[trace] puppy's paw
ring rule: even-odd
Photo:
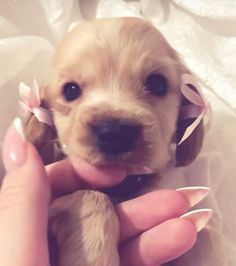
[[[52,203],[50,211],[50,220],[49,224],[50,230],[55,238],[59,248],[58,266],[119,266],[119,257],[117,248],[119,236],[119,224],[112,204],[107,196],[99,192],[88,190],[82,190],[58,199]]]

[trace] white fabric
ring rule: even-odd
[[[172,45],[184,59],[187,65],[202,81],[204,85],[204,92],[212,106],[214,116],[211,129],[207,136],[203,150],[197,160],[190,166],[184,169],[176,169],[170,171],[169,178],[165,179],[162,186],[176,187],[190,185],[206,185],[211,187],[213,194],[205,201],[203,206],[214,208],[215,218],[221,225],[230,248],[227,248],[230,266],[236,265],[236,213],[235,209],[236,203],[236,145],[235,141],[236,125],[236,2],[232,0],[175,0],[171,1],[149,0],[124,1],[120,0],[73,0],[9,0],[0,2],[0,119],[1,123],[0,132],[0,146],[7,127],[17,113],[18,83],[22,81],[31,84],[34,76],[40,84],[46,76],[49,61],[55,46],[68,30],[75,25],[77,20],[86,20],[97,17],[114,16],[140,16],[152,21],[161,31]]]

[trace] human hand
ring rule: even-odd
[[[7,173],[4,179],[0,195],[0,251],[0,265],[16,265],[20,266],[49,265],[48,253],[47,234],[48,207],[51,195],[50,186],[54,195],[61,195],[72,192],[81,187],[82,183],[89,176],[95,179],[101,177],[104,186],[111,175],[117,182],[125,178],[127,171],[118,167],[104,167],[96,168],[88,165],[82,161],[78,163],[78,168],[74,169],[68,159],[51,165],[45,169],[36,151],[32,145],[23,141],[21,137],[22,133],[20,121],[15,119],[20,136],[13,126],[9,129],[5,140],[3,158]],[[197,237],[197,227],[205,225],[210,214],[202,213],[183,219],[178,217],[187,212],[194,197],[196,203],[196,194],[177,191],[164,190],[150,193],[141,197],[119,204],[115,207],[120,223],[121,229],[120,254],[122,266],[129,266],[133,265],[140,266],[159,265],[179,256],[191,248]],[[198,225],[201,218],[202,224]],[[91,185],[94,180],[90,180]]]

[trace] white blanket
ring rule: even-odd
[[[212,105],[213,113],[212,126],[206,138],[203,150],[197,160],[190,166],[184,169],[172,169],[161,186],[166,187],[174,187],[196,185],[208,185],[213,192],[201,206],[214,208],[214,219],[220,224],[229,245],[227,249],[229,261],[227,265],[236,266],[236,260],[236,148],[235,138],[236,130],[236,0],[174,0],[170,1],[152,0],[138,0],[134,1],[110,0],[36,0],[32,1],[24,0],[8,0],[0,2],[0,130],[0,148],[7,127],[17,112],[18,85],[21,80],[31,85],[33,76],[41,83],[46,76],[49,61],[55,46],[68,30],[80,20],[110,16],[137,16],[146,18],[154,23],[183,58],[188,66],[200,79],[204,85],[204,93]],[[0,176],[3,175],[3,169],[0,164]]]

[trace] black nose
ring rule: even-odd
[[[135,144],[141,133],[141,128],[139,125],[135,125],[127,122],[125,122],[119,119],[108,119],[103,121],[97,125],[92,128],[97,137],[99,147],[102,152],[109,153],[115,155],[133,150],[135,146]]]

